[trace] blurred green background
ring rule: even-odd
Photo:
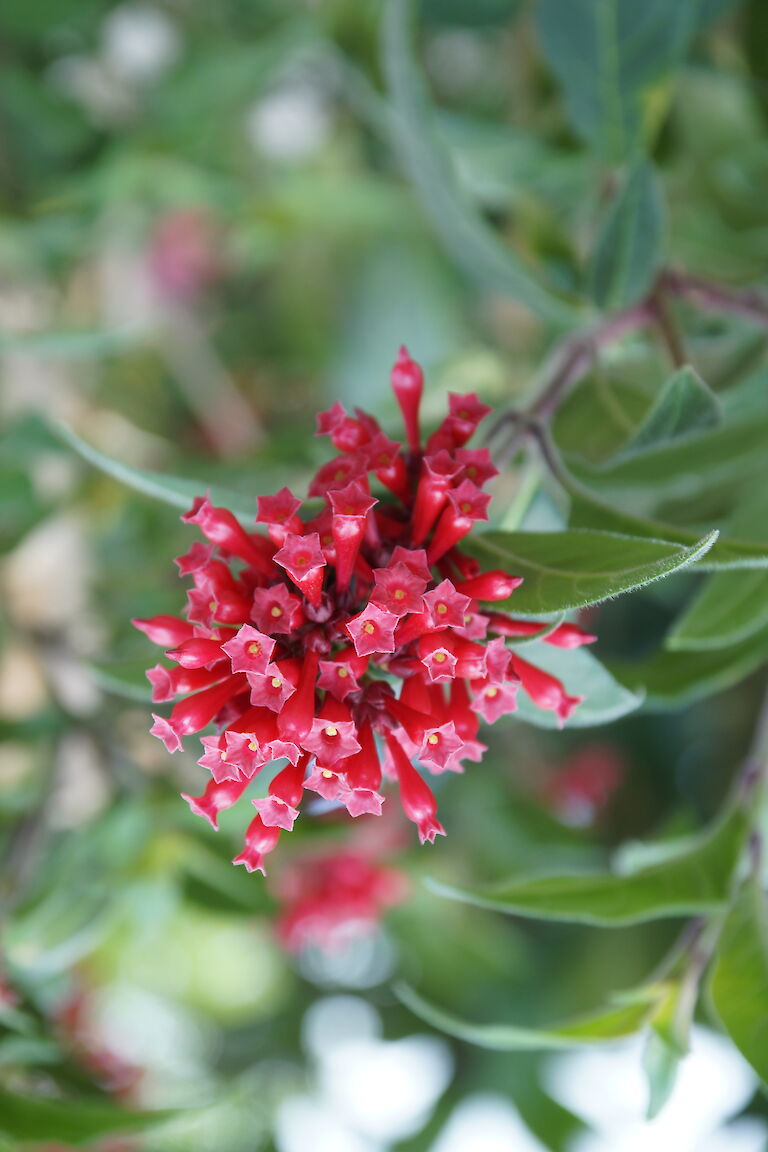
[[[395,431],[387,371],[403,341],[427,369],[427,419],[440,417],[447,389],[475,390],[492,405],[510,405],[531,386],[554,332],[445,249],[433,212],[403,175],[379,60],[380,3],[357,0],[192,0],[115,4],[97,0],[23,0],[0,12],[0,585],[0,841],[6,1007],[0,1013],[0,1087],[189,1110],[163,1128],[124,1144],[154,1152],[516,1152],[638,1148],[755,1152],[765,1147],[768,1111],[745,1067],[705,1032],[690,1061],[694,1087],[646,1137],[599,1111],[610,1065],[488,1053],[431,1034],[393,996],[391,980],[403,976],[432,999],[475,1021],[541,1022],[594,1007],[603,993],[642,981],[674,938],[675,925],[606,931],[519,922],[438,899],[421,879],[481,880],[528,868],[597,863],[623,841],[693,829],[714,813],[747,746],[760,673],[704,704],[630,718],[599,732],[541,733],[510,720],[491,732],[489,756],[465,778],[437,781],[446,840],[419,850],[409,828],[370,821],[297,830],[263,879],[229,867],[244,819],[232,812],[217,837],[177,797],[202,785],[192,754],[170,758],[150,736],[142,669],[155,658],[129,618],[177,611],[183,595],[171,560],[193,540],[174,512],[89,469],[49,429],[54,416],[102,451],[134,466],[226,485],[250,496],[303,482],[325,451],[312,437],[315,411],[337,400],[369,409]],[[438,110],[434,123],[463,194],[565,299],[584,301],[588,253],[613,181],[570,127],[563,94],[537,42],[533,4],[508,0],[423,0],[419,15],[418,53]],[[735,285],[763,275],[768,255],[766,2],[712,8],[675,80],[660,77],[645,106],[667,200],[668,259]],[[275,932],[281,868],[351,841],[404,871],[408,894],[379,924],[342,932],[334,948],[285,952]],[[594,614],[602,656],[635,654],[663,632],[696,580],[683,576]],[[765,341],[702,319],[690,337],[700,359],[735,375],[761,359]],[[629,409],[663,370],[658,346],[633,344],[591,386],[613,385]],[[626,412],[610,398],[584,449],[599,451],[625,431]],[[632,1107],[643,1111],[634,1055],[616,1057]],[[557,506],[541,493],[531,515],[557,524]],[[586,435],[564,412],[563,441]],[[83,1138],[62,1120],[59,1147]]]

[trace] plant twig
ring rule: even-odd
[[[631,332],[643,329],[657,319],[655,309],[648,300],[614,314],[585,332],[568,337],[556,348],[544,367],[541,385],[536,396],[526,410],[503,413],[491,428],[486,439],[491,442],[502,430],[511,428],[513,434],[496,455],[504,461],[509,460],[525,442],[531,425],[550,421],[571,389],[586,375],[600,351],[614,344]]]
[[[681,368],[689,361],[680,331],[668,306],[662,289],[657,287],[649,299],[649,305],[653,311],[656,324],[670,358],[672,364],[675,369]]]
[[[754,289],[738,290],[727,287],[695,275],[672,269],[668,269],[662,273],[659,279],[659,286],[670,295],[688,299],[708,310],[736,314],[768,328],[768,299],[761,291]]]

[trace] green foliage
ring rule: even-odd
[[[651,409],[622,451],[622,455],[653,448],[709,428],[720,423],[722,419],[722,412],[717,398],[693,369],[687,365],[668,379],[659,393]]]
[[[487,908],[536,919],[550,919],[611,927],[661,918],[695,915],[715,910],[727,899],[732,871],[741,856],[747,817],[742,808],[736,806],[715,827],[695,839],[667,852],[663,861],[638,868],[628,874],[608,873],[553,875],[510,880],[486,889],[463,889],[432,882],[433,889],[443,895]]]
[[[196,498],[209,492],[211,500],[215,505],[227,508],[246,523],[252,524],[255,516],[255,499],[216,485],[207,485],[200,481],[185,478],[170,476],[144,469],[135,468],[100,452],[63,425],[56,425],[54,430],[58,436],[90,464],[119,482],[142,494],[185,511],[189,510]]]
[[[560,533],[513,533],[489,532],[475,538],[470,546],[471,552],[490,566],[501,567],[523,577],[524,582],[509,601],[509,607],[523,615],[539,615],[586,606],[643,586],[696,562],[715,542],[717,533],[710,533],[692,546],[683,548],[660,541],[609,533],[574,530]]]
[[[663,260],[663,216],[659,189],[651,167],[644,159],[634,163],[629,170],[619,194],[605,217],[593,251],[590,271],[591,293],[596,303],[605,310],[614,310],[634,304],[648,295]]]
[[[392,0],[386,6],[383,27],[383,55],[394,115],[393,128],[407,171],[420,198],[449,254],[481,286],[510,296],[520,301],[537,314],[563,324],[573,322],[573,313],[538,281],[511,249],[503,245],[461,194],[440,143],[430,124],[421,78],[414,64],[408,33],[411,0]]]
[[[423,1020],[434,1027],[469,1043],[499,1051],[554,1051],[615,1040],[634,1034],[646,1024],[660,990],[651,988],[637,990],[626,997],[627,1002],[622,1004],[622,997],[616,996],[616,1006],[573,1020],[539,1029],[525,1028],[502,1024],[474,1025],[458,1019],[431,1004],[406,985],[398,985],[395,990],[402,1002]]]
[[[547,1094],[549,1053],[642,1035],[650,1117],[670,1099],[707,988],[714,1020],[768,1083],[764,785],[765,721],[756,724],[768,661],[768,536],[765,495],[768,214],[765,133],[768,25],[764,0],[327,0],[188,0],[183,5],[30,0],[3,13],[0,348],[3,389],[0,441],[0,901],[0,1143],[3,1152],[51,1143],[94,1148],[114,1133],[157,1152],[269,1152],[281,1101],[321,1091],[312,1080],[326,1053],[305,1013],[331,990],[369,1000],[371,1032],[401,1038],[425,1025],[454,1040],[454,1079],[421,1128],[398,1138],[398,1152],[431,1152],[459,1106],[489,1092],[508,1095],[544,1149],[567,1152],[586,1126]],[[583,700],[562,728],[519,688],[517,713],[477,732],[488,753],[467,773],[428,776],[448,835],[426,850],[398,830],[397,790],[386,782],[385,820],[343,821],[331,805],[296,822],[263,878],[230,865],[272,766],[214,832],[178,799],[206,786],[190,748],[170,759],[148,735],[148,645],[129,619],[179,610],[185,596],[170,559],[193,539],[175,515],[207,490],[253,531],[257,495],[288,485],[299,493],[328,447],[312,438],[314,413],[337,400],[372,411],[387,434],[397,434],[388,371],[401,341],[426,369],[421,427],[430,433],[445,410],[445,394],[475,392],[497,411],[487,440],[499,468],[487,534],[479,524],[461,545],[486,568],[507,568],[525,581],[499,609],[540,624],[540,632],[507,644]],[[287,954],[277,927],[297,871],[313,880],[316,855],[350,846],[400,872],[401,900],[364,939]],[[159,1111],[134,1108],[110,1079],[112,1041],[142,1077],[138,1095]],[[599,635],[596,645],[564,651],[546,638],[566,618]],[[759,1099],[746,1111],[763,1124]]]
[[[768,909],[765,893],[756,878],[744,884],[727,917],[715,958],[710,985],[710,996],[717,1015],[733,1041],[764,1082],[768,1083]]]
[[[89,1100],[49,1100],[7,1092],[0,1089],[0,1134],[22,1144],[43,1141],[65,1141],[74,1147],[83,1147],[99,1137],[149,1131],[165,1123],[175,1115],[170,1112],[148,1112],[128,1111],[108,1102]]]

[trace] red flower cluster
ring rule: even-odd
[[[282,869],[275,890],[281,906],[276,926],[279,940],[287,951],[298,951],[309,945],[329,951],[341,944],[350,930],[370,930],[378,921],[386,908],[399,902],[405,894],[408,883],[402,873],[382,865],[359,850],[350,849],[319,856],[301,857]]]
[[[352,416],[338,403],[318,417],[318,434],[329,436],[338,454],[317,471],[308,493],[323,500],[323,508],[301,518],[302,503],[287,488],[258,500],[257,523],[266,526],[265,534],[246,531],[232,513],[200,497],[183,520],[198,526],[206,539],[177,560],[181,574],[192,576],[185,619],[165,616],[133,622],[166,651],[175,668],[159,665],[148,672],[157,702],[181,696],[167,719],[157,715],[152,731],[174,753],[186,736],[215,724],[216,734],[203,736],[201,764],[212,776],[202,796],[187,801],[216,828],[218,813],[236,803],[259,771],[279,758],[288,760],[259,799],[237,863],[264,872],[264,858],[296,820],[305,791],[346,807],[352,817],[381,813],[383,771],[397,780],[402,808],[425,842],[444,832],[424,773],[462,772],[464,761],[479,761],[485,748],[477,739],[481,717],[490,722],[515,709],[519,685],[539,708],[553,710],[562,723],[579,703],[557,680],[507,649],[506,639],[535,634],[541,626],[480,605],[506,600],[521,581],[505,571],[485,571],[458,547],[477,521],[487,519],[485,485],[496,473],[487,450],[465,447],[488,410],[475,395],[449,395],[449,414],[423,446],[418,424],[423,372],[402,348],[392,373],[392,385],[404,418],[408,447],[387,438],[374,418],[358,409]],[[572,624],[562,624],[546,637],[548,643],[569,649],[594,639]]]

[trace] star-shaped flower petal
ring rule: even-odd
[[[436,773],[441,773],[448,770],[455,770],[461,767],[459,763],[464,746],[464,741],[458,734],[454,723],[450,721],[442,725],[427,730],[418,753],[418,760]]]
[[[352,639],[358,656],[365,656],[375,653],[390,653],[395,651],[394,633],[399,618],[391,612],[369,603],[361,613],[346,623],[345,627]]]
[[[264,824],[268,827],[277,827],[288,831],[292,830],[296,819],[299,814],[299,809],[293,807],[277,797],[269,795],[265,797],[254,799],[252,803],[259,813]]]
[[[360,751],[361,746],[356,737],[356,727],[353,721],[330,721],[326,719],[314,719],[309,732],[302,739],[302,746],[317,757],[319,764],[330,767]]]
[[[233,672],[239,672],[263,674],[266,670],[275,647],[275,640],[271,637],[246,624],[239,629],[236,636],[220,647],[230,658]]]

